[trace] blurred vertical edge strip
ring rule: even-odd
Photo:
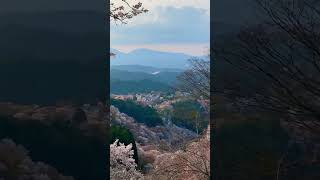
[[[0,26],[4,25],[1,29],[0,58],[4,59],[1,63],[1,70],[11,68],[6,71],[0,71],[0,75],[9,74],[8,76],[0,76],[1,87],[0,94],[0,101],[7,102],[13,102],[19,104],[38,104],[47,106],[55,103],[54,101],[62,96],[70,96],[81,104],[89,99],[91,103],[99,103],[104,110],[105,115],[108,119],[109,115],[110,74],[109,69],[110,64],[108,55],[110,50],[110,20],[108,15],[110,2],[109,0],[95,0],[91,1],[85,0],[34,0],[30,1],[16,0],[1,0],[0,7]],[[106,140],[102,150],[106,153],[101,158],[105,166],[98,169],[103,171],[103,180],[109,179],[109,141]],[[62,80],[67,87],[71,89],[67,91],[62,87],[57,87],[56,91],[49,88],[54,84],[60,85]],[[94,14],[97,19],[91,18],[98,21],[92,22],[90,20],[91,16],[81,15],[75,14],[79,11],[83,11],[89,14]],[[75,68],[79,74],[71,73],[66,71],[68,67]],[[92,61],[86,61],[87,59],[92,60],[97,60],[93,66],[89,66]],[[80,34],[90,35],[94,35],[94,38],[86,37]],[[30,76],[31,68],[37,70]],[[77,59],[83,61],[79,63],[74,66]],[[50,75],[51,80],[46,79],[46,75]],[[85,76],[86,73],[94,75],[88,77]],[[65,14],[71,19],[64,19]],[[93,72],[103,70],[103,77],[101,77],[102,72]],[[89,79],[94,76],[99,79]],[[43,67],[45,63],[45,70],[38,67]],[[86,65],[86,72],[82,71]],[[80,84],[79,88],[73,84]],[[18,63],[11,64],[13,60]],[[65,21],[58,23],[63,18]],[[97,41],[96,45],[90,44]],[[83,89],[89,92],[82,92]],[[68,76],[63,76],[68,72]],[[35,61],[26,61],[30,59]],[[90,83],[88,86],[84,83]],[[99,77],[95,76],[99,73]],[[88,23],[84,26],[79,26]],[[87,19],[80,19],[82,17]],[[64,67],[65,64],[69,65]]]
[[[106,90],[102,88],[102,83],[106,83],[105,70],[109,68],[101,67],[105,65],[108,67],[107,61],[109,41],[109,27],[106,20],[106,1],[98,0],[93,1],[81,0],[58,0],[54,1],[48,0],[32,0],[27,3],[22,0],[2,0],[0,6],[0,57],[1,61],[0,72],[0,80],[1,84],[0,97],[0,102],[13,102],[19,104],[36,104],[42,106],[50,106],[60,101],[70,101],[78,105],[88,104],[96,104],[98,100],[106,101]]]
[[[107,36],[106,34],[107,40],[106,38],[107,46],[107,50],[106,54],[108,59],[107,58],[106,65],[106,76],[105,76],[107,80],[105,82],[108,84],[105,84],[106,90],[106,108],[107,122],[107,133],[108,131],[107,143],[106,152],[109,152],[107,153],[106,164],[106,179],[110,179],[110,147],[109,143],[110,133],[110,92],[110,55],[109,57],[110,51],[110,20],[109,16],[110,8],[110,0],[104,0],[105,4],[104,3],[104,7],[106,7],[106,14],[105,18],[106,26],[106,30]]]
[[[217,163],[215,163],[217,160],[217,149],[215,145],[216,144],[216,140],[215,131],[216,133],[215,125],[216,123],[214,119],[214,101],[213,97],[214,91],[215,90],[213,85],[215,80],[215,76],[214,65],[216,62],[213,57],[213,52],[214,38],[213,40],[214,34],[214,29],[213,25],[214,15],[214,4],[213,2],[218,0],[212,0],[214,1],[210,1],[210,179],[213,180],[217,180]]]

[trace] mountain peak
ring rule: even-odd
[[[116,49],[111,49],[111,52],[116,54],[115,61],[112,61],[111,64],[112,66],[117,65],[136,65],[149,66],[161,68],[167,68],[186,69],[189,62],[188,61],[192,56],[181,53],[170,52],[158,51],[145,48],[140,48],[132,51],[128,53],[123,53],[120,51]]]
[[[185,56],[190,56],[188,55],[183,53],[177,52],[170,52],[166,51],[156,50],[145,48],[137,48],[139,49],[135,49],[128,53],[150,53],[165,54],[177,54]]]

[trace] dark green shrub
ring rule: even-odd
[[[137,122],[142,123],[150,127],[153,127],[158,125],[162,125],[162,120],[158,113],[155,109],[148,106],[143,106],[134,102],[135,101],[130,100],[126,101],[114,99],[111,99],[111,105],[113,105],[118,108],[120,112],[127,114],[129,116],[133,117]]]
[[[209,119],[208,116],[201,107],[201,106],[197,101],[191,100],[185,100],[183,101],[179,101],[173,104],[172,122],[178,126],[194,131],[198,128],[198,131],[201,132],[206,129],[209,123]],[[198,117],[196,117],[196,113],[198,113]]]

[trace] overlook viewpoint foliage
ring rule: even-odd
[[[157,111],[154,109],[148,106],[144,106],[136,103],[137,102],[131,101],[126,101],[114,99],[111,99],[111,105],[113,105],[118,108],[121,112],[125,113],[130,116],[131,116],[136,119],[139,123],[143,123],[150,127],[156,126],[162,124],[162,120]]]

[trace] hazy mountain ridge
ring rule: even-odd
[[[133,81],[135,80],[130,81],[126,81],[112,80],[110,83],[111,93],[116,94],[122,94],[141,93],[148,93],[152,91],[156,91],[167,92],[172,90],[172,87],[164,83],[156,81],[154,81],[146,79],[147,80],[141,80]]]
[[[122,65],[135,65],[150,66],[160,68],[186,69],[188,68],[188,62],[190,58],[193,58],[193,56],[181,53],[164,52],[146,49],[137,49],[132,51],[128,53],[124,53],[120,51],[111,48],[111,52],[116,53],[115,57],[111,60],[111,66]]]
[[[110,71],[111,89],[111,93],[120,94],[134,93],[156,91],[170,91],[174,87],[177,82],[177,78],[183,70],[174,69],[158,68],[145,66],[133,65],[127,65],[125,66],[112,66]]]
[[[155,72],[182,72],[183,70],[184,69],[170,68],[161,68],[149,66],[137,65],[114,65],[110,67],[112,71],[113,70],[122,70],[132,72],[144,72],[149,74],[153,74]]]
[[[136,81],[149,79],[150,80],[156,81],[164,83],[171,85],[175,83],[176,82],[176,78],[179,76],[181,72],[172,72],[157,70],[159,71],[153,71],[149,73],[148,73],[141,71],[135,71],[135,72],[124,70],[115,69],[111,69],[110,74],[111,72],[111,80],[126,80],[124,81],[132,80]]]

